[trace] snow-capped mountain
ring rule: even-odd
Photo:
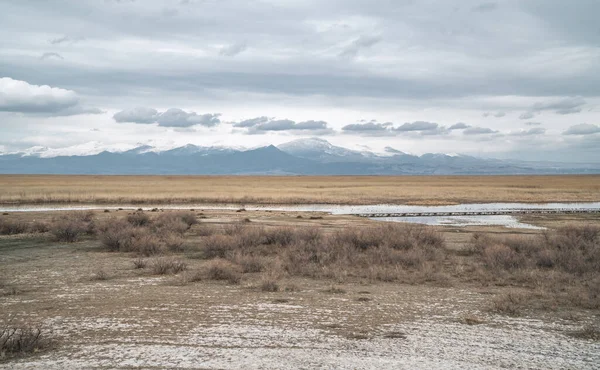
[[[374,153],[361,151],[357,151],[333,145],[326,140],[318,138],[310,138],[306,139],[300,139],[279,145],[278,148],[287,153],[302,158],[324,161],[333,162],[364,161],[376,156]]]
[[[239,149],[220,146],[204,147],[191,144],[177,147],[158,147],[151,145],[140,145],[134,148],[117,145],[108,149],[96,142],[58,149],[42,147],[33,147],[18,153],[0,154],[0,173],[11,174],[173,174],[265,174],[296,175],[384,175],[471,174],[530,174],[553,173],[600,173],[600,165],[549,164],[545,163],[508,161],[478,158],[465,155],[430,153],[419,156],[407,154],[392,148],[386,148],[386,153],[381,155],[366,151],[358,151],[336,146],[323,139],[313,138],[292,141],[276,147],[272,145],[251,149]]]

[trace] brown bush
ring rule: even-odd
[[[267,264],[265,260],[265,257],[246,254],[240,253],[236,253],[232,260],[241,267],[243,273],[257,273],[261,272],[265,270]]]
[[[222,260],[214,260],[209,263],[207,270],[207,279],[213,280],[226,281],[231,284],[238,284],[241,280],[241,274],[239,270],[239,267],[235,265],[228,261]]]
[[[123,252],[130,251],[134,236],[136,235],[136,231],[126,220],[113,218],[106,221],[98,227],[98,233],[101,243],[111,251],[119,251]]]
[[[27,232],[29,228],[27,223],[23,221],[15,220],[9,220],[4,218],[0,218],[0,235],[12,235],[21,234]]]
[[[151,264],[152,272],[156,275],[164,275],[169,273],[176,274],[183,271],[187,270],[187,264],[183,261],[177,259],[165,258],[159,258],[154,260]]]
[[[172,252],[181,252],[184,250],[184,246],[185,240],[181,235],[173,233],[168,233],[162,236],[162,241],[165,245],[166,249]]]
[[[156,219],[155,224],[156,229],[160,232],[169,232],[173,233],[184,234],[190,227],[190,225],[182,220],[176,213],[163,213]]]
[[[141,258],[136,258],[133,262],[135,270],[136,269],[143,269],[147,267],[147,260],[144,259],[140,257]]]
[[[129,214],[127,217],[127,221],[133,226],[139,227],[141,226],[145,226],[149,225],[151,221],[149,216],[143,212],[134,212],[136,213]]]
[[[526,260],[511,248],[505,245],[500,244],[496,244],[484,248],[482,254],[482,258],[486,266],[493,269],[512,269],[522,267],[526,262]]]
[[[153,234],[147,229],[137,229],[130,241],[129,250],[121,250],[124,251],[129,251],[136,252],[140,255],[145,256],[152,256],[162,254],[164,253],[166,247],[159,237]]]
[[[536,268],[557,269],[573,274],[582,275],[600,271],[600,228],[589,226],[578,227],[570,226],[553,231],[548,231],[539,236],[531,237],[503,237],[477,236],[472,242],[475,253],[480,255],[482,260],[487,267],[494,269]]]
[[[40,221],[34,221],[33,223],[29,225],[29,231],[33,233],[45,233],[49,231],[50,231],[50,226],[48,223]]]
[[[86,233],[89,229],[89,225],[82,221],[76,218],[70,218],[62,218],[57,220],[52,223],[50,232],[52,233],[57,241],[64,242],[75,242],[79,240],[82,235]]]
[[[527,300],[525,295],[513,292],[509,292],[507,293],[495,298],[492,302],[491,311],[511,316],[518,316],[521,312],[523,308],[526,304],[526,300]]]
[[[22,355],[29,354],[48,347],[49,341],[40,327],[34,326],[10,326],[7,325],[0,327],[0,358],[11,357],[17,355]]]
[[[200,248],[203,258],[207,259],[220,258],[225,258],[240,246],[240,240],[237,236],[223,235],[211,235],[213,236],[206,237],[201,241]]]
[[[276,281],[268,279],[267,280],[263,280],[260,285],[260,290],[264,292],[278,292],[280,288]]]

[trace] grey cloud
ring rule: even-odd
[[[72,44],[76,42],[84,40],[84,38],[82,37],[70,37],[65,35],[65,36],[55,38],[48,41],[49,43],[53,45],[68,44]]]
[[[589,135],[593,134],[600,133],[600,127],[599,125],[591,124],[587,124],[583,123],[583,124],[574,125],[568,128],[563,134],[566,135]]]
[[[535,114],[531,112],[526,112],[522,114],[519,117],[520,120],[524,120],[531,119],[535,117]]]
[[[295,121],[286,119],[282,120],[274,120],[256,125],[252,126],[250,130],[254,133],[260,131],[324,131],[328,131],[329,129],[326,122],[322,121],[308,121],[300,122],[296,123]]]
[[[223,56],[232,57],[237,55],[243,52],[247,49],[247,45],[244,43],[238,43],[230,45],[221,48],[219,55]]]
[[[478,135],[491,134],[498,133],[498,131],[490,129],[491,128],[477,127],[472,127],[465,129],[463,132],[464,135]]]
[[[187,112],[178,108],[171,108],[158,116],[157,121],[159,126],[170,127],[187,127],[197,125],[201,125],[207,127],[212,127],[217,125],[220,123],[219,114],[204,114],[200,115],[194,112]]]
[[[342,51],[339,55],[343,57],[355,57],[361,50],[370,48],[381,41],[383,39],[379,36],[375,36],[363,35],[353,41],[346,47]]]
[[[42,115],[62,116],[82,114],[97,114],[102,113],[101,109],[82,106],[80,99],[75,91],[43,85],[33,85],[26,82],[5,77],[0,79],[0,111]]]
[[[583,98],[579,97],[572,98],[567,98],[555,101],[549,102],[540,102],[533,105],[531,110],[535,112],[548,111],[554,111],[558,114],[564,115],[569,114],[578,113],[582,111],[582,106],[586,104],[586,102]]]
[[[386,153],[399,154],[405,154],[405,153],[392,147],[388,146],[387,145],[384,149],[384,150]]]
[[[288,119],[275,120],[265,116],[264,116],[246,120],[233,124],[234,127],[245,128],[247,129],[246,133],[253,134],[257,134],[267,132],[283,132],[287,131],[292,132],[305,132],[307,131],[323,133],[329,133],[333,131],[328,126],[327,122],[323,121],[316,121],[312,120],[300,122],[296,122]]]
[[[355,124],[350,124],[342,127],[342,131],[351,132],[382,132],[389,131],[389,128],[393,125],[390,123],[381,123],[369,122],[362,124],[359,123]]]
[[[417,122],[409,123],[405,123],[402,125],[396,128],[394,128],[394,131],[400,132],[419,131],[423,131],[434,130],[438,129],[439,125],[437,123],[421,121],[415,121]]]
[[[489,12],[494,10],[498,8],[498,4],[494,2],[487,2],[480,4],[472,8],[472,11],[477,12]]]
[[[461,122],[459,122],[449,127],[448,130],[455,130],[466,129],[470,127],[472,127],[471,126]]]
[[[234,127],[246,128],[255,126],[259,124],[265,123],[270,121],[270,118],[265,116],[261,116],[263,117],[260,117],[244,120],[233,124]]]
[[[286,119],[282,120],[275,120],[253,126],[253,129],[259,131],[283,131],[293,129],[295,125],[294,121]]]
[[[116,122],[123,123],[127,122],[131,123],[146,124],[151,124],[158,123],[159,126],[168,127],[188,127],[196,125],[201,125],[207,127],[212,127],[217,125],[221,122],[219,118],[220,114],[198,114],[195,112],[187,112],[178,108],[171,108],[162,113],[152,108],[140,107],[117,112],[113,117]]]
[[[546,130],[547,129],[541,128],[532,128],[528,130],[522,130],[514,132],[509,133],[510,136],[529,136],[540,135],[545,134]]]
[[[505,112],[500,111],[493,113],[487,112],[483,114],[483,117],[487,117],[492,116],[498,118],[504,117],[506,114]]]
[[[528,126],[538,126],[542,124],[541,122],[535,122],[529,121],[531,122],[526,122],[525,125]]]
[[[63,57],[59,54],[55,52],[45,52],[47,53],[43,53],[40,57],[40,60],[52,59],[53,58],[57,59],[64,60],[64,57]]]
[[[143,107],[137,107],[132,109],[120,111],[113,115],[113,117],[116,122],[123,123],[128,122],[132,123],[149,124],[156,123],[159,113],[156,109]]]

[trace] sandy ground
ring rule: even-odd
[[[268,294],[257,289],[259,281],[251,276],[237,286],[205,281],[181,285],[179,276],[153,276],[147,271],[134,269],[130,256],[99,251],[97,242],[86,241],[73,244],[48,243],[44,238],[3,237],[0,241],[0,276],[4,283],[17,288],[17,294],[0,296],[0,320],[15,319],[38,323],[49,332],[55,344],[52,349],[27,357],[0,363],[2,369],[161,368],[209,369],[382,369],[494,369],[498,368],[591,369],[600,368],[600,342],[574,338],[568,334],[600,319],[599,313],[586,311],[530,313],[515,319],[488,311],[491,296],[502,291],[502,287],[479,288],[472,286],[450,287],[408,285],[359,281],[335,285],[339,292],[331,293],[332,282],[298,279],[279,281],[283,291]],[[448,229],[446,234],[451,248],[465,241],[469,231]],[[330,227],[369,220],[354,218],[348,219],[329,216],[319,222]],[[268,222],[314,222],[309,220],[293,220],[292,215],[246,215],[252,217],[262,217]],[[109,280],[96,281],[92,278],[99,269],[106,271]],[[219,215],[224,219],[243,216],[232,213]],[[549,220],[538,217],[537,222],[550,224]],[[200,261],[188,260],[191,266]]]

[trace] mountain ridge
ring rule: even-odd
[[[365,151],[358,151],[336,146],[321,138],[297,139],[277,146],[270,145],[252,149],[243,150],[220,146],[203,147],[191,144],[163,150],[149,145],[143,145],[123,151],[102,151],[96,154],[51,156],[33,155],[29,152],[6,154],[0,155],[0,174],[128,174],[237,175],[246,174],[271,175],[428,175],[478,174],[482,175],[505,174],[581,174],[600,173],[600,165],[586,164],[581,165],[487,159],[460,154],[427,153],[420,156],[408,154],[395,149],[386,155]],[[87,146],[97,151],[98,144]]]

